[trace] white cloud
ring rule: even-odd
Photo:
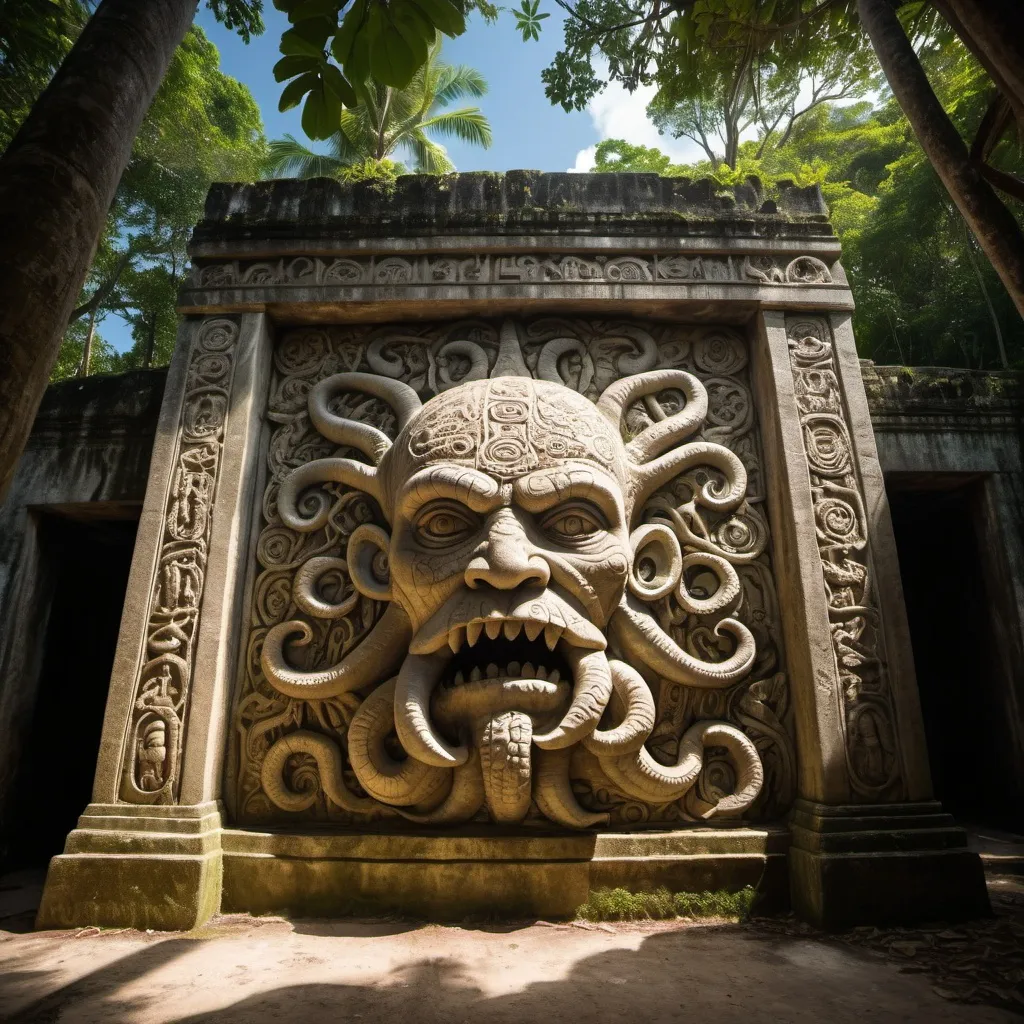
[[[595,165],[596,157],[596,144],[578,151],[574,167],[567,169],[571,172],[582,173],[591,171]]]
[[[703,152],[697,144],[685,139],[676,139],[661,135],[646,115],[646,108],[656,92],[655,86],[640,86],[631,94],[618,83],[610,83],[605,89],[591,100],[587,107],[600,141],[611,138],[620,138],[632,144],[657,148],[679,163],[689,163],[703,158]],[[596,145],[579,151],[574,166],[568,170],[580,172],[592,170]]]

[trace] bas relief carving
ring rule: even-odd
[[[771,285],[830,285],[836,283],[828,265],[810,254],[781,259],[767,255],[740,257],[676,253],[633,256],[616,256],[551,253],[520,255],[475,254],[462,256],[389,256],[323,258],[302,256],[271,261],[216,263],[203,263],[194,270],[193,281],[196,288],[250,288],[274,286],[373,286],[478,284],[675,283],[707,282]]]
[[[327,820],[355,823],[385,818],[451,826],[472,820],[581,828],[734,816],[777,817],[793,799],[794,761],[788,692],[763,506],[761,458],[741,336],[727,330],[644,323],[545,318],[522,324],[485,322],[293,331],[277,347],[268,416],[273,422],[247,647],[236,703],[226,791],[236,821]]]
[[[787,318],[787,334],[796,395],[811,486],[816,533],[826,591],[834,657],[844,699],[847,762],[852,788],[861,799],[874,799],[900,792],[902,773],[879,614],[868,553],[867,519],[842,394],[836,373],[835,356],[829,325],[821,318]]]
[[[193,669],[195,640],[205,579],[213,497],[218,477],[239,328],[234,320],[213,317],[199,324],[189,358],[181,420],[179,445],[166,504],[164,533],[150,603],[146,640],[123,759],[121,798],[134,803],[169,804],[177,800],[185,722]]]

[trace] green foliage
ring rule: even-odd
[[[539,0],[522,0],[520,10],[511,9],[516,21],[516,29],[522,33],[523,41],[538,40],[541,27],[540,22],[549,17],[549,13],[539,13]]]
[[[743,920],[748,917],[756,897],[756,890],[748,886],[737,892],[722,890],[695,893],[685,892],[673,893],[663,887],[653,892],[631,892],[624,888],[600,888],[590,891],[587,902],[576,910],[577,919],[589,921],[627,921],[646,920],[720,918],[731,920]]]
[[[57,361],[51,373],[50,381],[57,381],[78,375],[81,367],[88,327],[87,318],[81,318],[71,324],[63,340]],[[123,367],[122,356],[97,332],[93,339],[90,363],[90,374],[119,372]]]
[[[618,172],[655,173],[665,176],[678,176],[686,171],[682,165],[674,165],[669,157],[656,148],[634,145],[623,140],[610,139],[602,141],[596,148],[594,172]]]
[[[175,299],[189,265],[186,247],[192,227],[200,217],[212,181],[257,178],[267,156],[259,108],[244,85],[220,72],[218,51],[197,26],[192,28],[177,50],[134,144],[131,159],[121,181],[81,297],[82,306],[69,326],[52,380],[77,372],[81,360],[90,300],[98,305],[98,322],[116,311],[130,326],[134,344],[129,351],[118,356],[98,334],[94,340],[90,372],[102,372],[167,363],[173,350],[176,328]]]
[[[442,145],[430,137],[453,138],[487,148],[491,142],[491,126],[478,107],[445,108],[462,98],[483,96],[488,87],[481,73],[466,66],[451,66],[440,60],[440,42],[433,42],[425,63],[418,69],[407,88],[399,90],[374,80],[357,81],[354,87],[360,100],[357,108],[341,112],[326,153],[317,153],[290,136],[271,142],[265,174],[303,177],[335,177],[350,180],[354,169],[367,166],[367,161],[379,170],[382,165],[398,166],[390,162],[396,152],[406,156],[419,173],[447,173],[455,170]]]
[[[312,139],[329,140],[337,131],[342,107],[355,108],[362,100],[358,84],[371,80],[396,91],[407,90],[426,63],[439,33],[453,38],[464,33],[466,13],[477,8],[487,20],[494,20],[499,9],[487,0],[274,0],[274,6],[286,13],[291,27],[282,34],[280,49],[283,57],[274,67],[275,80],[288,83],[281,94],[280,109],[284,111],[304,101],[302,117],[303,131]],[[529,13],[529,0],[523,0],[524,10]]]
[[[868,101],[842,106],[823,102],[796,120],[788,133],[741,142],[733,168],[711,160],[677,167],[661,151],[631,146],[619,140],[607,140],[598,147],[598,170],[641,170],[694,178],[709,177],[722,186],[740,183],[750,175],[759,176],[770,194],[779,180],[820,185],[843,248],[843,262],[856,299],[855,328],[860,354],[880,362],[995,368],[1001,367],[1000,336],[1010,365],[1024,368],[1024,325],[1000,281],[973,239],[920,148],[898,106],[890,99],[873,108]],[[991,96],[987,77],[959,43],[938,37],[923,46],[922,58],[938,93],[964,137],[972,137]],[[1024,159],[1015,141],[1006,139],[990,158],[995,167],[1024,173]]]
[[[69,51],[91,12],[83,0],[0,0],[0,153],[6,148],[33,104]]]
[[[788,74],[860,63],[868,46],[857,17],[857,0],[696,0],[667,4],[654,0],[558,0],[570,15],[563,22],[564,45],[542,75],[549,98],[567,109],[582,109],[609,82],[618,82],[631,90],[642,84],[656,84],[671,103],[708,96],[738,67],[747,64]],[[895,0],[896,5],[918,32],[935,32],[940,22],[930,4],[919,0]],[[598,61],[607,66],[606,75]]]

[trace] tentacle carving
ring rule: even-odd
[[[684,556],[682,560],[682,570],[676,592],[680,605],[686,610],[694,614],[708,614],[721,611],[729,607],[740,597],[741,585],[738,574],[732,564],[723,557],[704,552],[694,552]],[[686,583],[686,571],[696,566],[700,566],[711,570],[717,578],[718,586],[714,593],[706,598],[697,598],[688,591]]]
[[[299,498],[307,488],[324,483],[339,483],[370,495],[382,505],[384,496],[380,480],[374,467],[349,458],[325,458],[313,461],[291,471],[281,482],[277,500],[278,513],[286,526],[300,532],[312,532],[321,528],[327,523],[330,513],[331,503],[323,492],[312,492],[306,497],[305,502],[313,501],[317,507],[310,517],[299,512]]]
[[[683,392],[686,400],[683,410],[652,424],[626,445],[626,453],[634,463],[644,465],[666,450],[675,446],[698,430],[706,418],[708,407],[708,396],[703,384],[692,374],[679,370],[660,370],[640,374],[615,382],[607,388],[597,403],[598,407],[617,427],[621,425],[629,408],[636,400],[670,389],[677,389]]]
[[[745,497],[747,485],[746,469],[738,457],[728,448],[714,442],[694,441],[674,449],[635,470],[633,496],[633,508],[638,509],[660,487],[679,474],[698,467],[710,466],[720,471],[724,478],[724,484],[711,479],[702,487],[700,500],[704,506],[719,511],[728,511],[738,506]]]
[[[534,736],[534,741],[541,749],[559,749],[570,746],[593,732],[601,719],[612,693],[613,683],[606,652],[602,650],[593,651],[570,646],[565,652],[573,672],[574,686],[572,701],[568,710],[558,726],[546,733]]]
[[[304,811],[315,802],[317,794],[314,788],[297,794],[284,783],[283,772],[287,759],[294,754],[310,754],[317,762],[321,787],[328,798],[343,809],[355,813],[366,813],[380,808],[372,799],[357,796],[349,790],[344,780],[342,754],[337,744],[324,735],[306,730],[299,730],[279,738],[268,751],[261,766],[261,782],[266,795],[276,806],[287,811]]]
[[[625,662],[609,658],[609,664],[617,702],[626,709],[621,723],[613,729],[598,730],[583,739],[583,743],[591,752],[600,757],[619,756],[639,750],[654,729],[656,713],[655,703],[647,683],[637,671]]]
[[[674,682],[707,689],[726,688],[749,671],[755,659],[755,641],[749,629],[736,619],[725,618],[715,626],[716,635],[729,634],[736,640],[736,649],[732,655],[720,662],[707,662],[696,658],[685,651],[663,630],[653,615],[634,598],[627,593],[612,618],[610,630],[620,649],[628,655],[643,662],[659,675]]]
[[[613,758],[602,758],[600,763],[603,771],[618,788],[637,799],[652,803],[664,803],[678,799],[685,795],[695,783],[703,766],[705,747],[721,746],[727,749],[734,763],[737,779],[735,791],[704,816],[739,813],[754,802],[763,784],[763,770],[759,756],[752,742],[739,730],[723,722],[704,721],[694,724],[682,737],[675,766],[665,766],[658,763],[643,746],[636,754]]]
[[[489,368],[487,354],[481,346],[466,339],[456,339],[445,344],[438,350],[437,357],[439,364],[439,388],[443,390],[469,381],[487,379]],[[469,360],[470,367],[466,374],[457,381],[452,380],[447,363],[451,356],[459,356]]]
[[[339,602],[329,602],[320,597],[317,591],[319,582],[323,576],[330,572],[339,573],[343,578],[347,575],[348,566],[344,559],[327,556],[317,556],[309,559],[297,570],[292,590],[293,599],[300,609],[307,614],[314,617],[333,619],[340,618],[350,613],[359,600],[359,593],[354,591]]]
[[[373,374],[351,372],[334,375],[323,380],[310,392],[308,406],[312,423],[324,437],[339,445],[354,447],[377,464],[391,446],[391,439],[380,430],[357,420],[341,417],[330,411],[330,402],[339,394],[350,391],[368,394],[386,401],[396,413],[398,431],[420,411],[422,404],[416,392],[405,383]]]
[[[448,660],[444,655],[419,655],[409,654],[402,663],[395,690],[395,722],[397,734],[405,750],[413,757],[429,765],[445,768],[450,768],[466,764],[469,757],[469,746],[464,743],[454,747],[437,734],[432,725],[430,713],[430,697]]]
[[[608,813],[588,811],[580,805],[572,791],[569,774],[572,753],[569,749],[547,750],[540,749],[536,755],[535,764],[534,798],[540,811],[552,821],[569,828],[585,828],[608,824],[610,817]]]
[[[542,348],[538,357],[537,374],[542,379],[561,384],[566,383],[559,370],[558,364],[562,356],[572,353],[576,354],[582,363],[579,383],[576,390],[584,394],[594,378],[594,368],[593,361],[584,343],[577,339],[568,337],[559,337],[548,341]]]
[[[452,783],[452,771],[433,767],[409,758],[397,762],[385,749],[384,740],[394,727],[394,695],[396,679],[391,679],[372,692],[360,706],[350,724],[347,735],[349,760],[362,788],[372,797],[386,804],[405,806],[439,803]]]
[[[469,752],[466,762],[455,769],[451,791],[446,799],[434,810],[423,813],[416,813],[399,808],[399,813],[407,819],[421,824],[436,825],[454,825],[464,823],[472,819],[485,803],[485,790],[481,772],[479,751],[474,749]]]
[[[294,642],[301,646],[310,642],[313,636],[311,627],[302,620],[289,620],[271,628],[264,639],[260,662],[263,673],[272,687],[285,696],[303,700],[323,700],[359,689],[396,670],[401,662],[410,639],[411,629],[408,618],[398,605],[391,605],[363,641],[337,664],[322,670],[305,672],[291,668],[285,659],[284,644],[289,637],[300,634],[301,638]]]

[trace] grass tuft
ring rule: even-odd
[[[715,918],[743,921],[748,917],[757,893],[753,887],[748,886],[737,892],[723,890],[700,892],[671,892],[666,888],[660,888],[653,892],[631,892],[624,888],[599,888],[591,891],[587,901],[576,910],[577,919],[589,921],[620,921]]]

